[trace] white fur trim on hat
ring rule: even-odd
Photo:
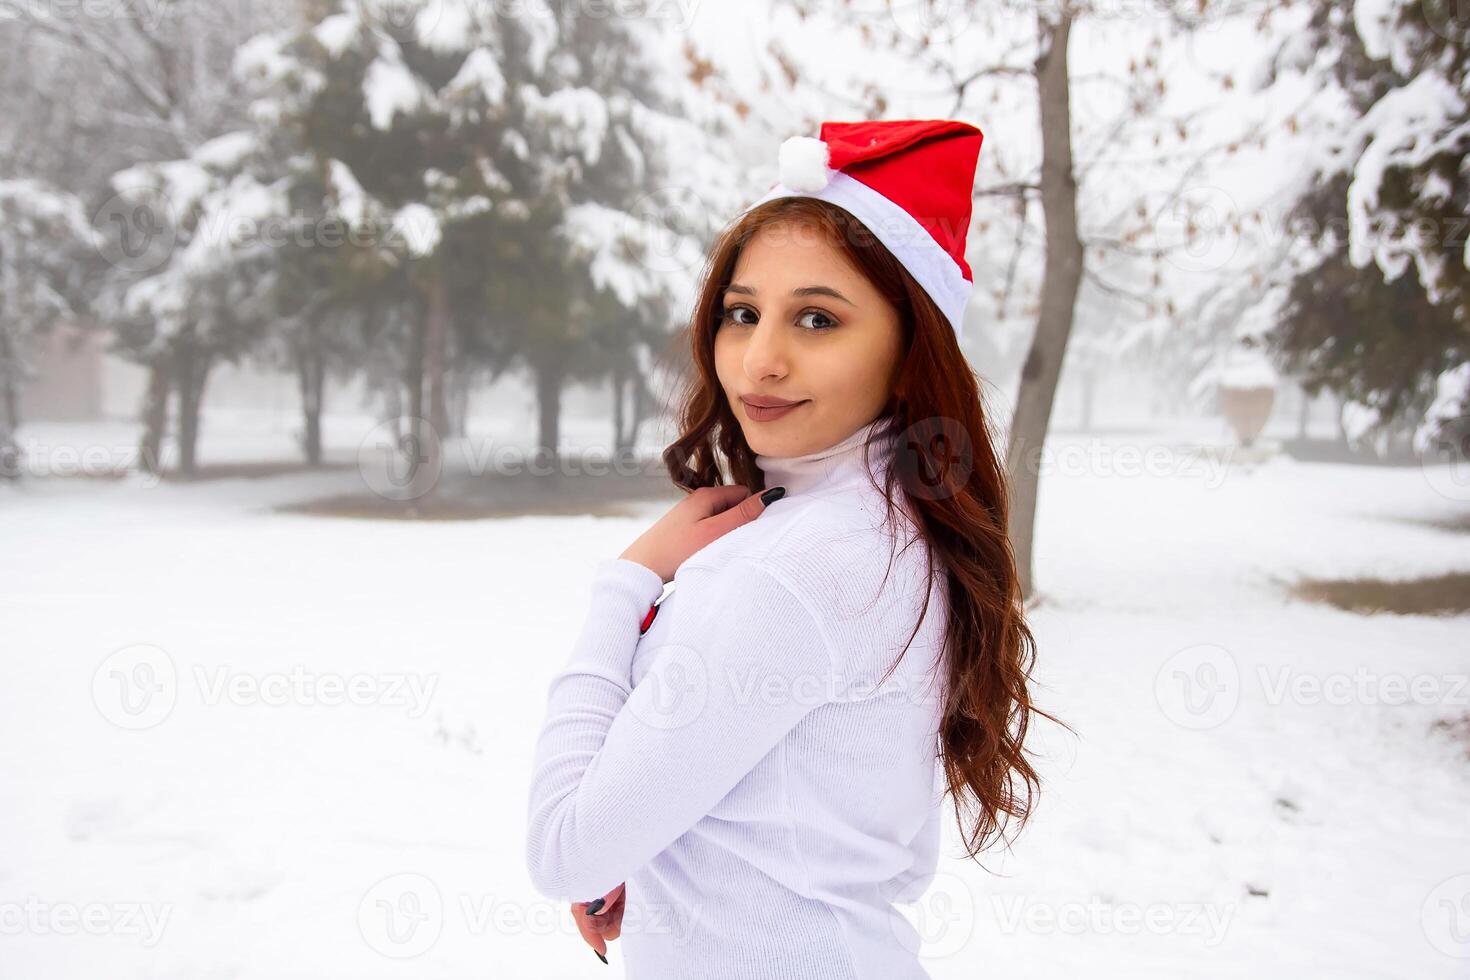
[[[790,188],[808,193],[818,191],[828,184],[832,171],[828,166],[829,156],[829,146],[823,141],[814,137],[799,136],[786,139],[780,146],[778,156],[780,182]]]
[[[833,171],[827,184],[815,191],[799,190],[782,181],[768,191],[747,210],[778,197],[810,196],[836,204],[861,221],[888,250],[894,254],[932,298],[951,324],[957,337],[961,336],[965,309],[973,287],[953,258],[914,217],[900,206],[862,182],[841,171]]]

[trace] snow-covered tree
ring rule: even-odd
[[[1309,23],[1277,53],[1268,82],[1301,74],[1342,99],[1345,117],[1313,167],[1303,167],[1300,212],[1312,220],[1311,252],[1300,262],[1278,344],[1305,372],[1307,385],[1337,390],[1377,428],[1412,422],[1421,449],[1470,412],[1470,389],[1462,385],[1470,355],[1470,253],[1464,226],[1470,203],[1470,58],[1470,31],[1450,5],[1434,0],[1361,0],[1348,4],[1308,0]]]
[[[0,0],[0,77],[5,81],[6,111],[0,114],[0,163],[19,174],[42,175],[81,198],[99,239],[93,253],[106,261],[111,275],[99,310],[105,323],[123,314],[119,301],[125,288],[166,261],[174,239],[168,208],[155,209],[119,193],[109,179],[133,166],[157,165],[161,172],[142,181],[158,191],[193,172],[199,176],[212,165],[208,158],[225,146],[203,147],[244,124],[243,104],[226,72],[219,71],[242,40],[276,21],[295,0],[254,0],[247,4],[206,5],[125,0],[84,10],[9,0]],[[166,422],[169,391],[180,389],[183,405],[196,401],[200,383],[193,360],[178,361],[159,348],[161,360],[144,363],[150,373],[145,405],[144,466],[156,465]],[[131,334],[119,339],[137,355],[149,349],[138,338],[160,328],[134,319]],[[175,186],[187,200],[197,189]],[[176,365],[191,375],[173,377]],[[237,286],[226,281],[217,295]],[[167,292],[160,280],[151,287]],[[146,304],[134,309],[146,317]]]
[[[255,38],[239,53],[235,68],[258,95],[251,111],[258,124],[287,132],[309,161],[294,186],[318,182],[327,216],[351,229],[353,242],[329,261],[372,288],[405,290],[387,306],[407,311],[397,346],[402,353],[409,416],[428,419],[439,435],[447,431],[447,364],[481,363],[492,374],[522,362],[535,374],[542,407],[541,445],[556,449],[559,389],[567,380],[627,373],[638,364],[632,352],[665,329],[679,307],[689,276],[648,251],[662,231],[637,214],[638,200],[665,179],[670,140],[698,144],[705,137],[671,111],[667,86],[645,59],[644,48],[664,42],[653,25],[550,9],[507,18],[467,0],[411,0],[378,17],[372,3],[317,4],[305,26]],[[677,243],[686,266],[697,264],[698,243]]]
[[[147,231],[132,248],[109,253],[113,268],[99,303],[99,312],[116,329],[116,350],[156,369],[145,410],[144,467],[157,466],[169,387],[178,391],[179,471],[195,472],[202,400],[209,371],[222,360],[236,360],[258,340],[268,323],[273,243],[262,233],[283,210],[281,181],[274,175],[274,164],[253,133],[241,130],[203,143],[189,158],[128,167],[111,178],[116,195],[109,208],[128,212],[127,222]]]
[[[0,479],[15,477],[20,469],[14,434],[20,423],[19,396],[21,387],[35,376],[32,358],[36,342],[58,319],[85,316],[87,304],[87,276],[96,259],[94,233],[79,199],[39,179],[0,180]]]

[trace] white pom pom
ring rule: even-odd
[[[829,147],[824,141],[811,137],[799,136],[787,139],[781,145],[779,151],[779,182],[792,190],[809,193],[819,191],[828,185],[830,178],[828,165]]]

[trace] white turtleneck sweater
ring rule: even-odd
[[[863,443],[873,440],[872,471],[880,486],[891,457],[894,432],[881,418],[824,450],[793,457],[756,456],[768,487],[786,486],[786,494],[757,517],[697,552],[681,564],[646,633],[639,627],[665,587],[658,573],[621,557],[600,561],[593,572],[590,610],[567,663],[550,681],[546,717],[536,745],[528,811],[527,865],[535,888],[548,897],[587,902],[626,882],[621,944],[630,980],[816,980],[912,980],[929,976],[920,966],[918,933],[894,903],[917,900],[932,880],[939,849],[944,784],[937,753],[945,677],[936,669],[947,611],[942,572],[936,571],[928,612],[902,661],[881,689],[876,682],[903,648],[924,604],[926,546],[905,514],[895,547],[884,519],[885,502],[864,469]]]

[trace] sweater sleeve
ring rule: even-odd
[[[648,655],[649,670],[635,688],[630,683],[631,663],[643,614],[662,589],[658,575],[633,561],[616,559],[600,563],[594,575],[591,608],[568,661],[550,682],[545,719],[536,744],[528,810],[527,865],[534,887],[549,897],[586,901],[611,891],[704,817],[805,715],[831,698],[832,657],[817,621],[801,599],[761,567],[745,559],[680,582],[680,614]]]

